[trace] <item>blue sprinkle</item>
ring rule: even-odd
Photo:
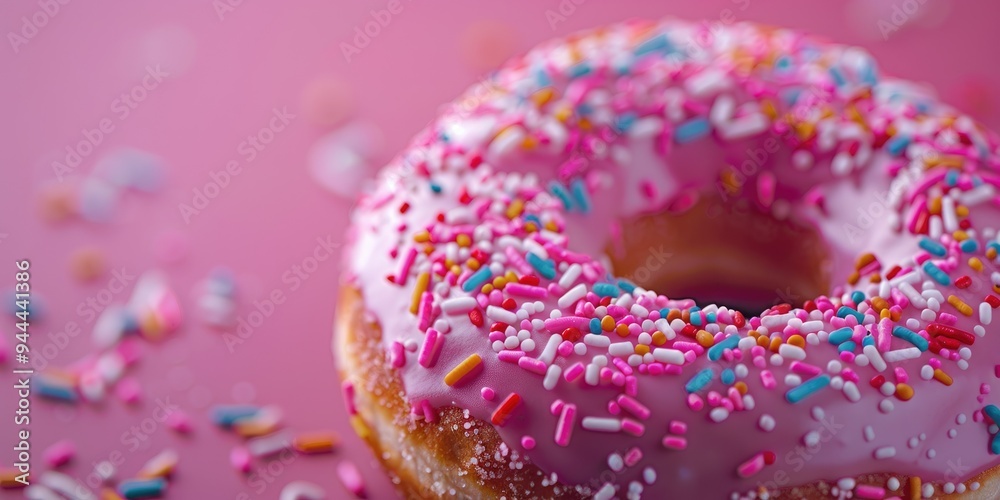
[[[593,287],[593,292],[601,297],[613,297],[617,298],[621,295],[621,291],[618,287],[613,284],[607,283],[596,283]]]
[[[838,68],[832,65],[829,70],[829,74],[833,79],[835,84],[839,87],[844,86],[847,82],[845,78]]]
[[[801,95],[803,89],[797,88],[790,88],[792,89],[787,89],[781,92],[781,97],[787,105],[792,105],[796,103]]]
[[[662,308],[660,311],[660,317],[664,319],[666,319],[670,311],[670,309],[668,308]]]
[[[959,172],[956,170],[949,170],[946,174],[945,179],[946,183],[949,187],[953,187],[957,185],[959,178]]]
[[[787,401],[794,404],[799,402],[807,397],[828,386],[831,379],[829,375],[825,374],[820,375],[808,380],[786,392],[785,396]]]
[[[569,210],[572,208],[572,201],[569,193],[563,185],[555,180],[549,183],[549,189],[562,203],[564,209]]]
[[[636,289],[636,285],[635,285],[628,281],[623,279],[617,281],[618,287],[628,293],[632,293]]]
[[[828,339],[829,343],[835,345],[839,345],[846,341],[851,339],[853,335],[853,328],[845,327],[834,331],[829,334]]]
[[[709,323],[715,323],[717,320],[717,314],[715,313],[706,313],[706,318]]]
[[[942,244],[927,237],[922,237],[919,243],[919,247],[924,250],[934,255],[939,257],[943,257],[947,254],[947,250]]]
[[[951,280],[949,276],[931,261],[924,262],[923,268],[924,272],[941,285],[946,286],[951,286]]]
[[[641,56],[656,52],[660,52],[664,54],[669,54],[674,52],[675,50],[666,35],[661,34],[643,42],[634,48],[633,54],[637,56]]]
[[[781,56],[776,60],[775,65],[776,70],[785,70],[791,67],[792,61],[790,57],[786,56]]]
[[[971,239],[967,239],[960,243],[960,247],[963,252],[968,253],[973,253],[979,250],[979,246],[976,240]]]
[[[556,274],[554,261],[547,259],[543,259],[535,254],[530,252],[526,256],[527,262],[541,275],[547,279],[555,279]]]
[[[535,77],[536,81],[540,87],[547,87],[551,85],[552,81],[546,71],[542,67],[536,68]]]
[[[865,346],[871,345],[875,345],[875,340],[873,336],[871,335],[867,335],[863,338],[862,343],[862,345]]]
[[[702,370],[689,380],[685,386],[685,390],[689,393],[694,393],[706,387],[711,382],[714,377],[714,372],[710,367]]]
[[[161,497],[166,489],[166,481],[162,478],[154,478],[152,479],[136,479],[126,480],[120,483],[118,487],[119,491],[124,498],[129,499],[139,499]]]
[[[991,453],[996,455],[1000,455],[1000,433],[997,433],[992,437],[990,445],[990,449]]]
[[[690,319],[690,323],[695,326],[702,326],[701,315],[696,312],[692,312],[689,316]]]
[[[928,341],[916,333],[901,325],[895,325],[892,331],[892,336],[903,339],[917,347],[921,351],[927,351],[929,347]]]
[[[584,116],[588,116],[593,112],[593,108],[589,104],[585,103],[580,103],[582,104],[577,105],[575,109],[578,114]]]
[[[993,250],[999,253],[1000,253],[1000,243],[994,241],[987,243],[987,247],[990,248],[995,249]]]
[[[865,299],[865,294],[860,291],[856,291],[852,293],[851,297],[852,301],[856,304],[861,304]]]
[[[732,335],[722,340],[708,349],[708,358],[712,361],[717,361],[722,357],[725,350],[736,348],[740,340],[739,335]]]
[[[856,310],[851,308],[847,306],[841,306],[837,312],[837,316],[841,318],[845,318],[848,316],[852,316],[856,318],[859,324],[863,323],[864,315]]]
[[[707,119],[701,118],[694,118],[680,125],[675,129],[674,136],[675,141],[681,144],[691,142],[707,135],[710,129],[710,125]]]
[[[489,266],[485,265],[470,276],[461,286],[462,290],[466,292],[471,292],[477,289],[489,280],[492,276],[492,272]]]
[[[592,318],[589,323],[589,328],[591,333],[598,334],[602,334],[603,332],[600,320],[597,318]]]
[[[736,376],[732,369],[727,368],[723,370],[720,376],[721,381],[725,384],[728,385],[732,384],[735,380]]]
[[[636,119],[636,115],[633,113],[626,113],[616,118],[614,125],[614,129],[619,133],[623,133],[627,131],[635,123]]]
[[[585,76],[591,73],[592,69],[590,65],[586,62],[582,62],[575,65],[570,68],[568,74],[569,78],[573,79]]]
[[[894,156],[899,156],[909,146],[911,139],[906,136],[898,135],[887,141],[886,147],[890,154]]]
[[[442,187],[438,184],[434,182],[431,182],[430,185],[431,190],[436,194],[441,193],[442,189]]]
[[[1000,425],[1000,408],[994,405],[988,405],[983,408],[984,413],[996,424]]]
[[[230,427],[239,420],[255,416],[259,413],[260,408],[249,405],[221,405],[213,408],[211,417],[214,423],[221,426]]]
[[[527,214],[523,216],[523,218],[525,222],[532,222],[536,224],[536,226],[542,227],[542,223],[541,221],[536,215],[532,214]]]
[[[856,342],[848,340],[838,345],[838,352],[853,352],[856,348]]]
[[[578,177],[571,182],[571,189],[574,200],[582,213],[589,213],[591,208],[589,196],[587,192],[586,187],[583,180]]]
[[[38,392],[42,396],[69,402],[76,402],[78,398],[76,393],[73,388],[58,384],[49,380],[44,376],[35,375],[32,379]]]
[[[861,80],[869,86],[873,86],[877,85],[879,80],[877,64],[870,58],[868,58],[865,65],[860,73]]]

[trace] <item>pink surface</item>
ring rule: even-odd
[[[87,301],[107,288],[114,269],[133,276],[152,268],[165,269],[186,313],[184,327],[159,344],[142,343],[143,359],[129,372],[142,386],[142,403],[129,407],[113,397],[101,405],[65,405],[34,398],[31,427],[35,474],[44,470],[40,454],[48,445],[69,437],[79,452],[66,472],[83,479],[96,463],[121,454],[120,477],[127,478],[165,447],[178,450],[181,462],[170,486],[170,498],[275,498],[283,485],[298,478],[316,482],[334,496],[346,494],[333,473],[335,463],[348,457],[358,464],[372,498],[392,495],[392,488],[347,424],[329,346],[340,254],[321,262],[305,279],[292,277],[317,248],[317,241],[342,242],[349,201],[328,194],[311,179],[306,167],[309,149],[326,131],[311,124],[300,94],[312,80],[331,75],[346,83],[345,105],[356,118],[379,126],[385,139],[374,165],[384,161],[432,117],[436,108],[475,81],[484,62],[468,61],[469,30],[487,29],[520,51],[542,40],[629,17],[662,17],[750,20],[797,28],[871,49],[885,72],[934,85],[946,99],[997,128],[1000,70],[993,62],[1000,37],[994,28],[1000,5],[936,1],[894,18],[893,2],[880,1],[860,12],[860,2],[816,4],[786,1],[632,2],[506,2],[494,5],[403,2],[382,30],[347,61],[342,50],[372,18],[371,9],[387,9],[390,2],[243,3],[219,13],[212,2],[183,2],[179,5],[68,2],[24,44],[0,50],[7,77],[0,84],[5,101],[3,164],[5,179],[0,188],[0,287],[14,286],[14,259],[31,258],[33,291],[45,302],[46,316],[34,324],[31,344],[36,354],[77,325],[82,332],[59,348],[49,366],[68,366],[94,352]],[[167,184],[159,193],[124,195],[107,224],[72,221],[57,225],[45,224],[38,213],[38,192],[57,180],[51,163],[84,137],[80,130],[99,128],[103,119],[114,127],[63,183],[88,174],[98,158],[124,145],[162,156],[167,166]],[[229,467],[229,450],[241,440],[208,424],[210,405],[248,401],[282,408],[292,431],[335,429],[345,441],[332,456],[298,457],[250,480]],[[243,319],[277,289],[286,300],[231,353],[220,332],[201,323],[195,305],[197,284],[220,264],[236,273]],[[109,271],[93,284],[80,284],[70,276],[70,254],[86,245],[106,252]],[[234,159],[243,169],[201,212],[185,221],[180,209]],[[194,418],[195,430],[187,439],[148,421],[157,414],[157,400],[175,403]],[[14,442],[14,395],[8,361],[0,385],[0,446],[7,451]],[[240,143],[269,124],[275,108],[296,116],[251,161]],[[157,65],[169,75],[126,115],[116,97],[132,90]],[[187,258],[166,265],[155,257],[156,242],[166,234],[178,234],[191,245]],[[1,8],[4,31],[17,32],[42,6],[29,2]],[[10,351],[13,319],[4,314],[2,349]],[[133,427],[146,421],[145,440],[133,440]],[[901,25],[882,39],[879,21]],[[7,468],[14,458],[9,451],[0,453],[0,467]],[[126,302],[134,280],[112,301]]]

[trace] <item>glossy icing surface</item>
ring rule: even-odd
[[[878,472],[918,475],[926,482],[958,483],[999,462],[990,447],[996,429],[984,412],[998,368],[992,314],[997,305],[1000,164],[996,138],[912,84],[882,77],[870,57],[861,50],[817,42],[800,34],[742,24],[724,28],[666,20],[629,23],[541,46],[509,64],[451,105],[383,172],[376,190],[363,198],[356,213],[346,271],[382,327],[384,344],[420,417],[433,419],[433,408],[454,405],[495,424],[513,457],[531,461],[560,483],[600,497],[638,495],[714,498]],[[838,287],[804,304],[780,305],[751,318],[723,307],[667,298],[613,277],[602,253],[626,219],[642,214],[684,210],[710,191],[751,203],[758,210],[814,227],[827,242]],[[872,498],[892,494],[884,484],[844,484],[843,490],[872,487]]]

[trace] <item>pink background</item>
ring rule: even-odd
[[[303,89],[320,77],[340,83],[329,112],[376,126],[384,136],[371,161],[373,167],[386,160],[435,114],[435,109],[475,81],[496,55],[462,48],[492,40],[495,54],[505,55],[525,49],[542,40],[629,17],[750,20],[803,29],[831,39],[870,48],[888,73],[932,84],[948,100],[995,127],[1000,126],[1000,66],[996,65],[1000,3],[928,0],[883,39],[878,20],[893,23],[893,0],[821,2],[747,0],[562,2],[566,19],[551,27],[546,11],[560,12],[560,2],[549,0],[490,2],[400,2],[402,10],[348,63],[341,50],[387,1],[243,1],[220,17],[212,2],[74,2],[65,4],[25,45],[0,47],[3,146],[0,150],[0,287],[13,287],[14,259],[32,259],[32,287],[45,303],[47,315],[34,323],[32,346],[39,350],[74,321],[83,329],[49,364],[66,367],[93,352],[88,318],[77,313],[78,305],[104,288],[110,273],[91,284],[80,284],[70,276],[70,254],[84,245],[106,253],[109,267],[136,274],[155,267],[166,270],[187,314],[183,328],[159,344],[143,344],[143,359],[129,372],[143,385],[144,403],[130,407],[111,397],[102,405],[67,405],[34,399],[31,441],[36,454],[58,439],[72,438],[80,452],[66,472],[80,478],[116,450],[125,456],[118,475],[126,479],[163,448],[175,448],[182,458],[168,497],[180,498],[276,498],[282,486],[297,478],[319,483],[334,497],[345,493],[332,472],[335,462],[349,457],[359,465],[372,497],[387,497],[394,490],[348,426],[329,347],[340,259],[325,260],[296,291],[281,276],[312,254],[318,237],[341,242],[350,202],[325,190],[307,173],[308,151],[330,128],[316,125],[309,117],[319,108],[302,101]],[[39,216],[39,192],[57,182],[51,163],[106,117],[115,127],[64,183],[69,185],[89,172],[97,159],[123,145],[161,156],[167,166],[166,186],[158,193],[125,195],[106,224],[76,220],[50,225]],[[284,410],[286,425],[294,431],[335,429],[344,439],[334,455],[298,458],[269,480],[253,484],[228,466],[228,451],[241,440],[208,424],[209,405],[235,402],[276,405]],[[219,264],[233,269],[238,281],[241,317],[276,288],[288,299],[231,354],[218,331],[203,325],[195,309],[195,285]],[[152,415],[157,397],[179,405],[195,419],[195,434],[184,439],[161,425],[133,452],[121,435]],[[239,160],[243,169],[203,211],[185,223],[178,209],[231,160]],[[275,107],[297,116],[249,163],[238,149],[241,142],[268,124]],[[149,64],[170,74],[123,120],[112,101],[141,81]],[[0,450],[9,450],[14,440],[11,362],[0,366]],[[33,0],[0,5],[0,32],[20,32],[24,20],[42,9]],[[167,234],[190,244],[188,255],[174,264],[158,261],[155,249]],[[13,320],[5,314],[0,333],[11,337]],[[13,462],[10,451],[0,451],[0,468]],[[127,301],[128,292],[115,295],[115,302]],[[13,498],[20,494],[2,491],[0,497]],[[37,459],[34,472],[45,469]]]

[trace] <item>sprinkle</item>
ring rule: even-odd
[[[791,403],[797,403],[829,385],[831,380],[829,375],[824,374],[808,380],[786,392],[785,396],[787,401]]]
[[[707,386],[711,382],[715,375],[711,368],[707,368],[702,370],[689,380],[685,386],[685,390],[689,393],[698,392]]]
[[[444,341],[444,337],[434,328],[430,328],[426,332],[422,346],[418,355],[418,363],[425,368],[430,368],[435,365]]]
[[[608,433],[619,432],[622,428],[622,421],[614,418],[588,417],[584,417],[581,422],[581,425],[584,429],[597,432],[610,432]]]
[[[758,453],[748,460],[737,467],[737,472],[740,477],[747,478],[759,473],[764,468],[765,464],[764,453]]]
[[[255,416],[260,412],[260,408],[255,406],[239,405],[223,405],[213,407],[212,412],[212,419],[215,424],[222,427],[232,427],[237,421]]]
[[[663,438],[661,442],[663,446],[669,449],[678,450],[684,450],[687,446],[687,442],[685,438],[678,436],[667,435]]]
[[[506,397],[492,414],[491,421],[494,425],[504,426],[513,412],[521,403],[521,398],[519,394],[515,393],[511,393]]]
[[[576,406],[572,404],[566,404],[562,407],[555,431],[555,441],[557,445],[565,447],[568,446],[571,437],[576,415]]]
[[[919,358],[922,351],[917,347],[899,349],[886,352],[883,355],[884,360],[888,363],[894,363],[900,361]]]
[[[139,479],[122,481],[118,486],[118,490],[121,495],[127,499],[135,499],[159,497],[163,495],[166,489],[167,483],[163,478],[155,478],[153,479],[147,479],[143,480]]]
[[[255,438],[247,441],[246,446],[251,455],[255,457],[268,457],[279,453],[290,448],[292,440],[285,434],[280,433],[267,436]]]
[[[845,318],[848,316],[853,316],[857,320],[859,324],[864,322],[864,315],[857,311],[847,306],[841,306],[838,310],[836,315],[841,318]]]
[[[967,345],[973,345],[976,337],[969,333],[950,326],[937,323],[929,324],[927,330],[931,335],[942,336],[956,340]]]
[[[707,135],[710,130],[710,123],[705,118],[694,118],[677,126],[674,132],[674,138],[676,142],[681,144],[691,142]]]
[[[179,461],[179,457],[175,451],[167,449],[158,454],[145,463],[137,474],[137,478],[146,479],[161,477],[166,478],[172,474],[176,466]]]
[[[894,447],[890,446],[878,448],[874,451],[873,455],[875,459],[885,459],[894,457],[896,455],[896,451]]]
[[[722,356],[724,351],[728,349],[732,349],[736,348],[740,340],[740,335],[731,335],[710,348],[708,351],[708,358],[712,361],[718,361]],[[680,364],[679,362],[674,364]]]
[[[365,490],[365,482],[358,468],[352,461],[345,459],[338,463],[337,468],[337,473],[338,477],[347,490],[359,498],[364,498],[367,496]]]
[[[472,379],[481,371],[482,365],[482,360],[479,354],[473,353],[446,374],[444,381],[447,385],[453,387],[460,386]]]
[[[952,377],[951,377],[946,373],[940,369],[934,369],[934,379],[938,381],[947,386],[952,385],[953,381]]]
[[[674,365],[683,365],[685,361],[684,353],[680,350],[665,348],[655,348],[652,352],[654,359],[659,362]]]
[[[477,271],[468,277],[468,278],[461,286],[462,290],[466,292],[471,292],[477,289],[492,278],[492,272],[489,266],[483,266]]]
[[[51,445],[45,449],[42,456],[45,463],[52,468],[58,468],[70,462],[76,454],[75,447],[72,441],[66,440],[62,440]]]
[[[589,213],[591,208],[590,199],[586,187],[582,178],[577,177],[571,182],[570,186],[573,198],[582,213]]]
[[[319,454],[332,452],[339,442],[339,438],[336,433],[330,432],[320,432],[322,433],[302,434],[295,437],[292,444],[295,449],[300,452],[306,454]]]
[[[476,308],[477,303],[474,297],[470,297],[460,297],[450,298],[441,302],[441,308],[444,313],[449,315],[456,314],[464,314]]]
[[[298,480],[289,483],[283,487],[280,493],[279,500],[325,500],[327,496],[324,490],[316,484],[304,481]]]
[[[852,338],[853,332],[852,328],[845,327],[834,331],[829,334],[828,338],[828,342],[834,345],[838,345]]]
[[[251,470],[252,462],[252,456],[245,446],[237,446],[230,451],[229,458],[230,463],[233,468],[240,472],[248,472]]]
[[[922,352],[927,351],[929,346],[928,341],[916,333],[900,325],[896,325],[892,331],[892,336],[903,339],[917,347]]]
[[[924,262],[923,268],[924,272],[938,283],[944,286],[951,286],[951,280],[949,276],[931,261]]]
[[[943,257],[947,255],[947,251],[945,247],[939,243],[929,238],[925,237],[920,240],[919,245],[920,247],[933,255],[939,257]]]
[[[974,311],[973,311],[972,307],[954,295],[949,295],[947,302],[964,315],[971,317]]]
[[[551,259],[544,259],[533,253],[529,252],[526,256],[526,260],[532,267],[536,271],[543,277],[547,279],[554,279],[556,275],[555,264]]]

